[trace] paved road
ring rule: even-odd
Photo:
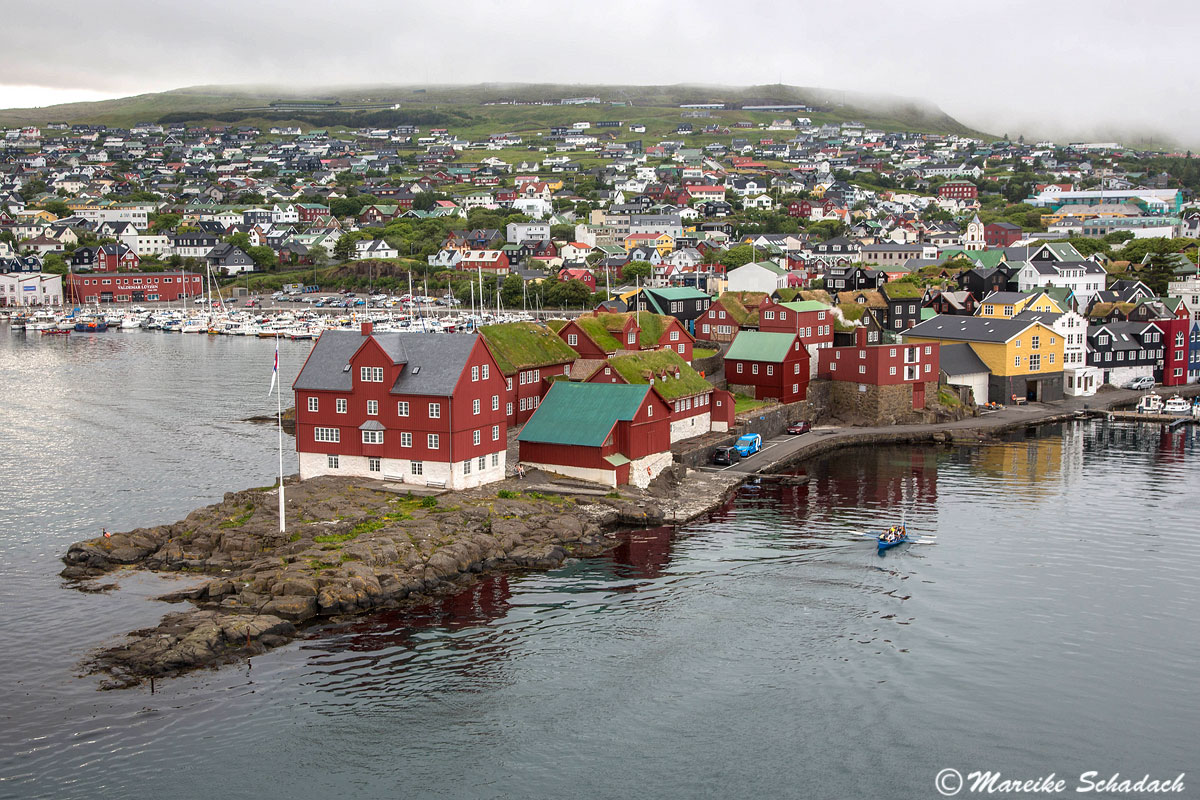
[[[1035,403],[1018,406],[1008,406],[1001,410],[946,423],[865,427],[818,427],[806,434],[791,436],[784,434],[766,441],[762,451],[728,467],[706,466],[699,468],[704,471],[749,474],[759,473],[823,450],[830,441],[850,445],[859,440],[867,442],[879,436],[916,437],[943,432],[985,432],[1037,423],[1072,414],[1085,409],[1110,409],[1117,406],[1134,404],[1145,392],[1121,389],[1108,391],[1091,397],[1075,397],[1052,403]],[[1200,396],[1200,384],[1182,387],[1158,388],[1158,392],[1167,397],[1177,393],[1185,397]]]

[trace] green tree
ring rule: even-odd
[[[157,233],[172,230],[178,226],[182,219],[181,215],[172,213],[163,213],[157,215],[153,220],[150,227],[153,232]]]
[[[501,288],[501,297],[504,305],[510,308],[518,308],[522,304],[524,280],[519,276],[510,272],[504,279]]]
[[[338,239],[334,247],[334,256],[337,261],[342,262],[349,261],[354,255],[356,251],[356,237],[352,234],[344,233]]]
[[[250,238],[247,233],[241,232],[237,232],[225,237],[225,242],[233,245],[248,253],[250,247],[252,246]]]
[[[61,200],[55,199],[42,204],[44,209],[51,212],[59,219],[65,218],[71,216],[72,212],[65,202]]]
[[[47,273],[63,275],[68,273],[68,266],[63,256],[52,253],[46,256],[43,261],[42,271]]]
[[[623,281],[633,281],[636,279],[644,280],[650,277],[653,272],[653,266],[650,262],[644,261],[631,261],[622,268]]]
[[[278,259],[275,251],[268,247],[263,246],[245,248],[246,254],[253,259],[257,268],[261,270],[268,270],[278,265]]]
[[[574,226],[566,224],[562,225],[555,225],[551,226],[551,239],[558,240],[574,241]]]
[[[725,252],[719,254],[719,263],[723,264],[727,269],[732,269],[760,260],[760,254],[755,247],[745,244],[728,248]]]

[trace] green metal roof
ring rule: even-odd
[[[829,311],[833,308],[826,304],[817,301],[809,300],[804,300],[782,303],[787,308],[798,312],[821,311]]]
[[[693,288],[681,287],[666,287],[662,288],[648,288],[644,290],[649,294],[655,294],[660,296],[669,300],[680,300],[704,298],[706,299],[710,297],[707,293]]]
[[[552,384],[550,389],[519,435],[518,441],[597,447],[602,446],[619,420],[632,420],[651,388],[647,385],[582,383],[558,381]]]
[[[795,334],[787,333],[773,333],[757,331],[740,331],[726,354],[725,359],[759,361],[782,362],[786,357],[793,343],[797,338]]]
[[[785,274],[788,270],[787,270],[772,262],[766,261],[761,262],[749,262],[756,266],[761,267],[770,271],[777,275]]]

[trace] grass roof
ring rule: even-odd
[[[924,293],[923,288],[915,283],[908,281],[895,281],[884,284],[883,291],[888,299],[910,299],[923,297]]]
[[[658,395],[667,401],[703,393],[711,390],[713,386],[673,350],[664,349],[626,354],[609,358],[608,363],[630,384],[647,384],[654,378],[653,387]],[[680,377],[674,377],[677,369]],[[660,377],[665,373],[667,377]]]
[[[509,375],[521,369],[537,367],[574,360],[577,354],[553,330],[531,322],[512,322],[482,326],[480,332],[491,350],[503,374]]]
[[[850,322],[855,322],[863,318],[866,312],[866,306],[861,304],[846,302],[838,305],[842,318]]]

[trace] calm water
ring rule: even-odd
[[[133,332],[40,340],[0,330],[0,380],[4,388],[0,513],[0,797],[400,797],[929,798],[938,769],[997,769],[1014,778],[1089,771],[1189,775],[1187,797],[1200,788],[1194,670],[1200,655],[1196,504],[1200,456],[1194,433],[1163,436],[1154,428],[1091,423],[1041,431],[1037,437],[984,448],[846,451],[812,466],[809,487],[749,486],[710,519],[673,535],[666,530],[640,532],[607,558],[573,563],[551,573],[494,579],[418,613],[379,615],[325,631],[245,665],[160,683],[157,691],[96,692],[94,679],[77,677],[77,658],[89,649],[175,608],[147,599],[179,584],[136,574],[110,595],[85,595],[60,588],[58,558],[70,542],[99,531],[171,521],[231,490],[272,481],[275,431],[238,420],[269,410],[271,342]],[[882,557],[851,532],[890,523],[900,515],[939,544],[898,548]],[[291,381],[308,345],[284,343],[281,369]]]

